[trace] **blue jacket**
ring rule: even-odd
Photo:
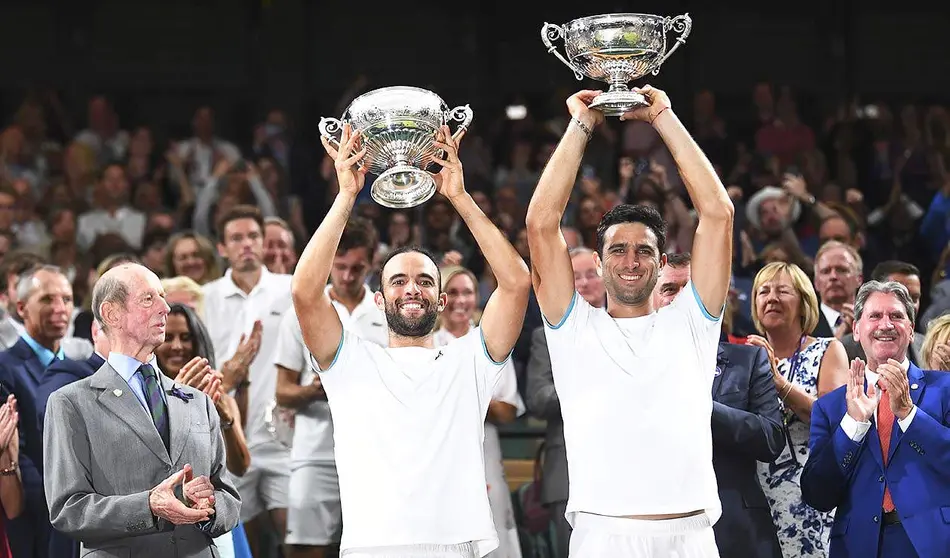
[[[896,423],[893,427],[887,467],[885,468],[877,429],[874,423],[860,443],[853,442],[839,426],[846,412],[846,387],[842,387],[819,399],[813,407],[810,432],[810,455],[800,480],[805,503],[821,511],[837,510],[831,533],[830,558],[874,558],[878,557],[883,497],[886,484],[889,488],[903,527],[920,558],[946,558],[950,553],[950,374],[945,372],[923,371],[911,363],[907,374],[911,396],[917,408],[916,415],[905,433]]]
[[[764,349],[720,342],[712,391],[714,401],[712,415],[713,461],[722,509],[722,516],[713,527],[717,543],[722,557],[782,558],[782,554],[768,503],[757,477],[757,461],[772,462],[782,453],[786,443],[783,432],[777,395],[767,355]]]
[[[20,421],[19,427],[20,453],[19,462],[26,506],[22,514],[7,524],[6,530],[12,555],[33,558],[45,558],[51,529],[43,485],[42,468],[42,448],[43,440],[36,421],[36,392],[46,368],[26,341],[21,338],[9,349],[0,353],[0,382],[16,397]]]
[[[44,420],[47,403],[51,394],[55,391],[65,386],[90,376],[96,372],[105,362],[102,357],[95,353],[86,360],[74,360],[66,359],[54,361],[45,371],[36,394],[37,420],[38,428],[41,435],[44,427]],[[79,542],[53,528],[50,533],[49,546],[49,557],[54,558],[78,558],[80,550]]]

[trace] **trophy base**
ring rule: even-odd
[[[599,110],[607,116],[620,116],[636,108],[650,106],[646,99],[642,94],[632,91],[608,91],[595,97],[589,107],[595,109]]]
[[[429,200],[436,193],[436,185],[434,180],[428,172],[409,165],[400,164],[393,167],[379,175],[372,185],[371,190],[371,197],[379,204],[387,208],[399,209],[415,207]]]

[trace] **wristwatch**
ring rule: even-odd
[[[226,422],[222,422],[221,425],[221,429],[225,431],[231,430],[233,426],[234,422],[234,418],[232,417]]]

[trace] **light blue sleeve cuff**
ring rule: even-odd
[[[552,325],[542,313],[542,319],[544,323],[548,328],[556,330],[563,326],[567,320],[574,308],[578,294],[576,290],[572,293],[572,297],[568,307],[560,321],[556,325]]]
[[[494,360],[491,356],[487,348],[484,336],[484,330],[479,327],[479,333],[483,350],[486,357],[490,362],[496,365],[501,366],[508,362],[513,352],[513,348],[503,360],[499,362]]]
[[[720,321],[724,314],[725,306],[725,302],[719,313],[718,317],[711,315],[706,308],[699,295],[694,283],[690,280],[691,289],[693,293],[695,300],[697,304],[701,310],[705,318],[711,321],[716,322]]]

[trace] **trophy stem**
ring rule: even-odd
[[[625,75],[619,75],[615,76],[611,76],[609,83],[609,92],[626,92],[630,90],[627,84],[628,77]]]

